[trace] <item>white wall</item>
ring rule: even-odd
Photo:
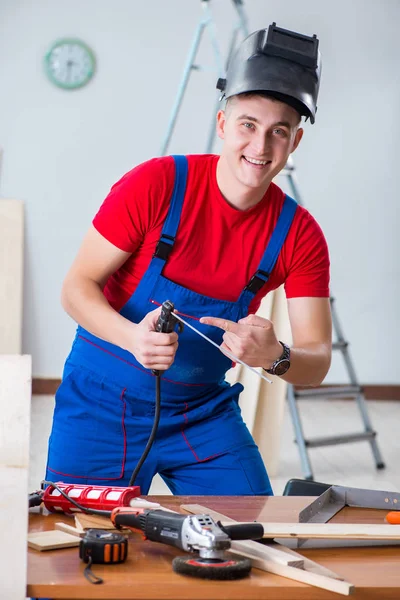
[[[202,12],[200,0],[153,0],[149,2],[129,0],[71,0],[66,3],[59,0],[1,0],[0,5],[0,79],[1,83],[0,144],[4,149],[0,196],[23,199],[26,205],[24,352],[33,355],[34,376],[58,377],[74,333],[74,324],[63,312],[59,300],[62,280],[94,213],[114,182],[134,165],[159,153],[190,44]],[[245,5],[250,31],[267,26],[274,20],[280,26],[320,37],[323,60],[323,76],[316,125],[306,124],[306,135],[294,158],[303,199],[324,229],[330,248],[332,264],[332,284],[344,330],[351,343],[357,372],[362,383],[400,383],[397,361],[399,329],[397,312],[400,282],[398,261],[397,216],[400,105],[399,42],[400,3],[396,0],[362,0],[326,2],[315,0],[246,0]],[[43,56],[52,42],[63,36],[77,36],[94,48],[99,68],[93,81],[86,88],[71,92],[59,90],[47,81],[43,69]],[[216,72],[193,73],[170,149],[171,153],[204,151],[214,101]],[[231,0],[211,1],[224,53],[236,17]],[[200,53],[200,63],[212,66],[213,57],[206,34]],[[343,381],[343,371],[335,363],[329,379]]]

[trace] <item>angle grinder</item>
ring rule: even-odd
[[[263,526],[258,523],[250,523],[227,526],[216,523],[208,514],[186,515],[160,509],[133,509],[129,507],[117,507],[112,511],[111,519],[116,528],[123,527],[142,533],[144,539],[164,543],[192,553],[197,553],[195,557],[189,555],[174,558],[172,565],[175,572],[200,578],[220,580],[231,580],[243,578],[249,574],[251,569],[251,560],[241,557],[228,556],[224,553],[231,547],[231,539],[261,539],[263,535]]]

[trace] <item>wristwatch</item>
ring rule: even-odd
[[[286,344],[279,340],[279,342],[283,348],[283,352],[281,356],[276,360],[275,360],[270,369],[263,369],[268,373],[273,375],[282,376],[287,372],[290,367],[290,348]]]

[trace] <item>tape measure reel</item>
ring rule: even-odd
[[[84,572],[85,577],[92,583],[103,583],[103,580],[95,575],[90,568],[92,564],[116,564],[124,562],[127,558],[128,546],[127,540],[123,535],[105,530],[97,529],[88,529],[84,538],[81,540],[79,548],[79,555],[82,560],[88,564]]]

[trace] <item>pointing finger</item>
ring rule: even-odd
[[[238,334],[240,330],[240,326],[236,322],[224,319],[213,317],[202,317],[200,320],[201,323],[218,327],[226,332],[232,332],[230,333]]]

